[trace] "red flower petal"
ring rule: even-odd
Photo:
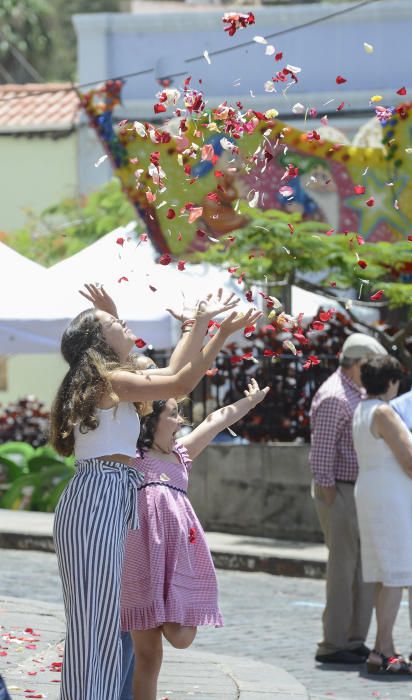
[[[358,235],[356,235],[357,241],[360,246],[365,244],[365,242],[362,236]]]
[[[369,298],[373,301],[377,301],[381,299],[384,293],[384,291],[383,290],[379,290],[373,295]]]
[[[365,193],[366,189],[364,186],[360,185],[356,185],[355,184],[354,189],[355,194],[360,195]]]
[[[135,343],[136,347],[141,348],[145,347],[146,346],[146,342],[143,339],[139,338],[135,340]]]
[[[375,203],[375,199],[372,197],[371,197],[366,201],[366,205],[369,207],[373,207]]]
[[[244,336],[246,337],[250,337],[250,335],[252,335],[256,329],[256,326],[252,325],[244,328]]]
[[[166,112],[167,109],[165,105],[160,103],[154,105],[154,110],[155,114]]]
[[[121,246],[123,246],[123,245],[125,241],[126,240],[122,237],[118,237],[120,238],[117,238],[116,243]]]
[[[186,262],[185,260],[179,260],[177,266],[179,271],[181,271],[185,270],[185,266]]]
[[[324,330],[324,325],[322,322],[318,321],[313,321],[312,324],[312,329],[318,331]]]
[[[118,283],[122,283],[120,282],[125,281],[128,282],[129,281],[127,277],[123,276],[118,279]]]
[[[404,87],[402,87],[396,91],[398,95],[402,95],[402,96],[407,94],[406,88]]]
[[[165,266],[170,264],[172,259],[170,255],[167,253],[165,254],[163,254],[159,259],[159,264],[164,265],[166,265]]]
[[[412,241],[412,235],[409,235],[408,237],[408,241]]]
[[[280,61],[283,57],[283,52],[279,52],[275,54],[275,61]]]
[[[345,103],[346,102],[341,102],[338,106],[336,111],[342,111],[344,107]]]
[[[245,293],[245,296],[248,302],[251,303],[253,299],[253,294],[251,290],[250,290]]]
[[[363,260],[358,260],[357,263],[361,269],[365,269],[367,266],[367,262]]]
[[[174,212],[173,208],[169,208],[166,214],[166,217],[171,220],[172,219],[174,219],[176,215],[175,210]]]
[[[338,85],[346,83],[347,81],[343,76],[339,75],[336,78],[336,82]]]

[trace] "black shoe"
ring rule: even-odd
[[[366,659],[372,651],[364,644],[361,644],[360,646],[354,649],[350,649],[350,653],[363,657],[366,661]]]
[[[352,651],[345,650],[341,650],[328,654],[318,654],[315,656],[315,660],[320,663],[329,664],[345,664],[350,665],[361,664],[365,662],[365,657],[357,654]]]

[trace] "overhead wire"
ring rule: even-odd
[[[103,84],[109,81],[125,80],[150,74],[155,72],[155,67],[145,69],[89,82],[76,85],[75,84],[62,88],[51,90],[32,90],[9,97],[0,98],[0,102],[4,102],[49,94],[66,93],[77,91]],[[268,40],[310,27],[337,17],[345,15],[363,7],[380,1],[382,0],[362,0],[361,2],[322,16],[294,26],[268,34],[263,38]],[[208,52],[209,58],[257,44],[253,39],[237,44],[233,44],[227,47]],[[183,63],[190,64],[199,60],[204,60],[204,54],[202,54],[184,59]],[[180,77],[187,75],[187,70],[169,74],[162,77],[170,79]]]

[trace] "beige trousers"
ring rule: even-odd
[[[364,643],[369,629],[373,608],[375,584],[365,584],[362,578],[359,533],[354,494],[354,485],[346,483],[336,483],[336,499],[332,505],[327,505],[319,496],[319,490],[314,483],[312,489],[316,509],[329,553],[327,568],[326,593],[326,604],[323,615],[323,640],[318,646],[317,654],[327,654],[346,649],[353,649]]]

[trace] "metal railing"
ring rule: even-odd
[[[257,357],[258,362],[247,360],[234,364],[229,356],[221,356],[216,360],[217,374],[212,377],[205,377],[189,398],[185,406],[184,413],[194,425],[198,424],[211,412],[222,406],[229,404],[243,397],[243,393],[251,377],[255,377],[261,387],[268,385],[271,389],[265,400],[233,427],[234,432],[239,436],[254,442],[310,442],[309,410],[313,396],[319,386],[338,366],[337,355],[318,355],[321,363],[304,371],[302,358],[291,355],[281,355],[274,360],[270,357]],[[152,356],[159,366],[164,366],[168,360],[168,354],[155,352]]]

